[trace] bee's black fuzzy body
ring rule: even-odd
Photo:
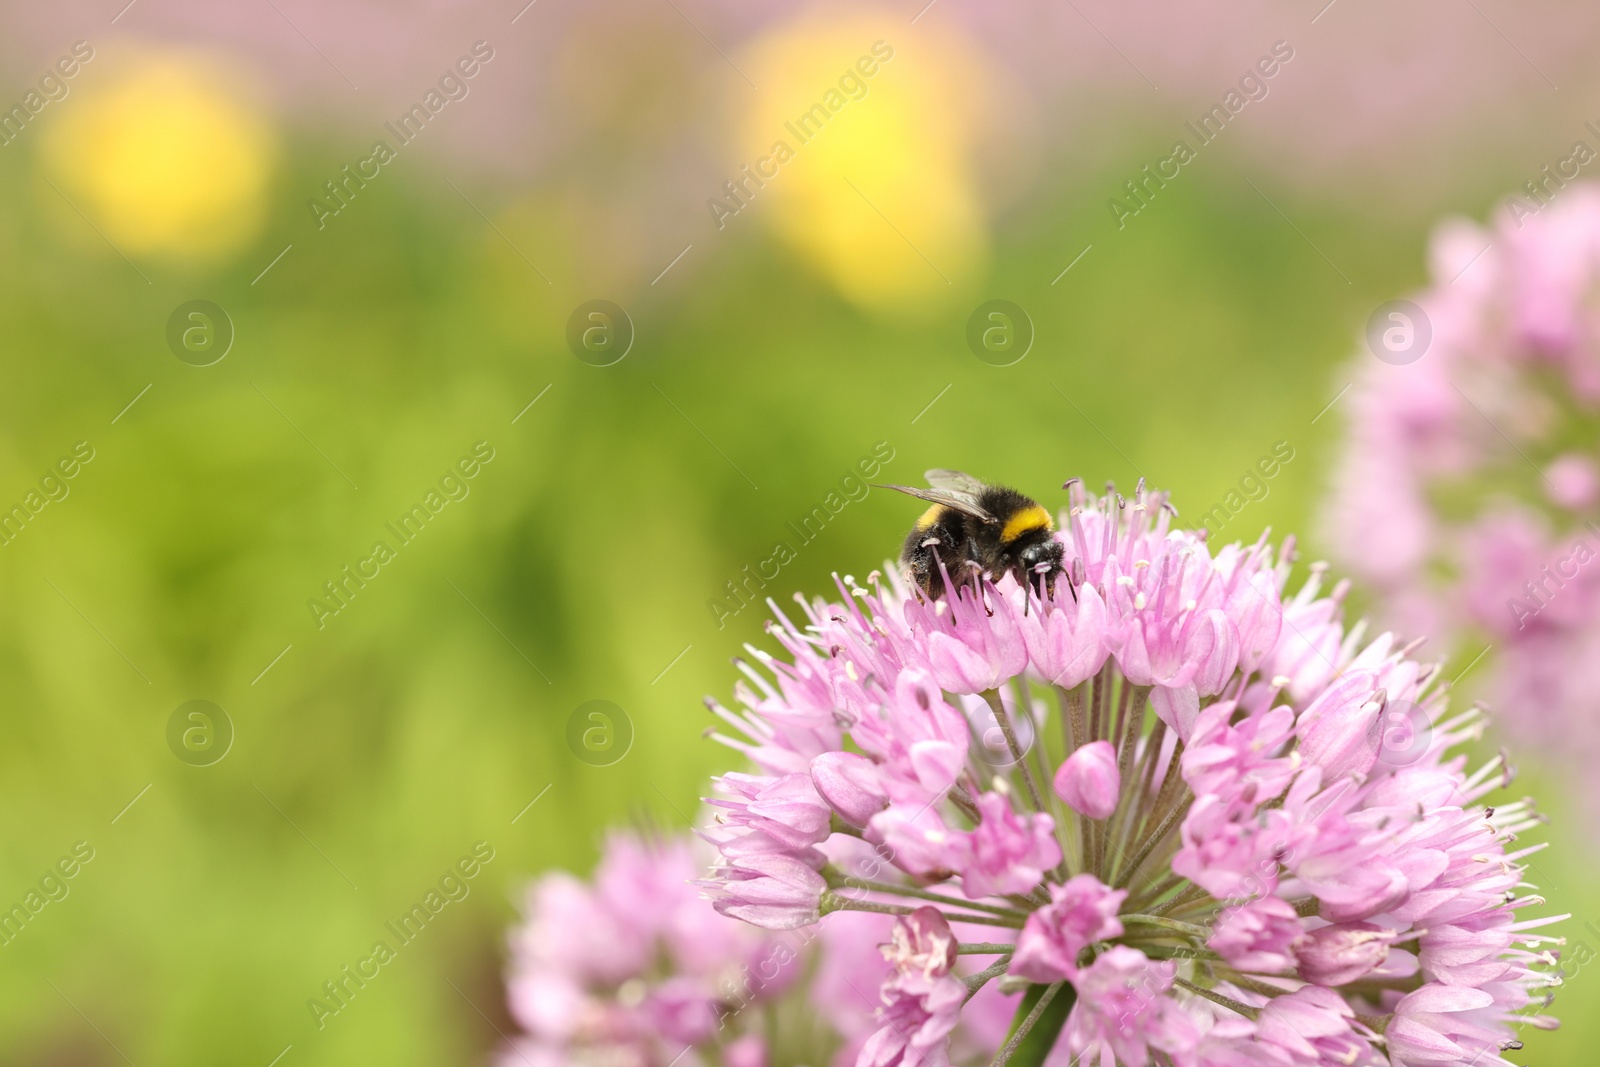
[[[967,516],[951,508],[935,504],[926,511],[907,536],[901,552],[900,560],[912,582],[929,597],[936,599],[944,593],[944,580],[938,564],[942,561],[952,583],[958,586],[972,581],[973,575],[969,574],[968,559],[975,561],[976,549],[967,531]]]
[[[996,580],[1008,573],[1020,584],[1053,594],[1055,581],[1062,569],[1063,546],[1054,538],[1054,526],[1048,511],[1029,497],[1010,488],[986,485],[960,472],[936,470],[928,472],[929,490],[889,486],[932,502],[905,539],[900,558],[908,577],[926,597],[935,601],[946,592],[945,572],[955,588],[976,584],[980,576]]]

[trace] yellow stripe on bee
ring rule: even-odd
[[[1029,532],[1039,529],[1053,530],[1053,523],[1047,510],[1042,506],[1036,504],[1031,507],[1017,511],[1005,523],[1000,536],[1002,543],[1009,543]]]
[[[939,521],[940,517],[945,510],[945,505],[935,504],[924,512],[915,525],[915,529],[919,531],[927,530]]]

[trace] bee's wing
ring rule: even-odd
[[[964,472],[948,469],[935,468],[926,471],[924,476],[929,485],[934,488],[964,494],[975,498],[985,486],[980,480]]]
[[[1000,519],[980,506],[972,495],[958,491],[938,488],[923,489],[899,485],[882,485],[876,487],[896,490],[929,502],[949,507],[972,516],[989,525],[999,524]]]

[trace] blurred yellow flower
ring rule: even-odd
[[[722,209],[709,205],[721,227],[735,225],[729,216],[751,206],[851,301],[876,310],[913,312],[946,298],[987,261],[987,231],[973,162],[985,79],[982,61],[969,45],[941,32],[908,25],[903,13],[856,12],[816,12],[779,28],[757,42],[745,57],[750,75],[760,88],[742,123],[740,149],[749,162],[721,192]]]
[[[270,122],[218,60],[192,53],[139,51],[110,64],[53,118],[42,146],[42,162],[48,177],[127,255],[150,254],[203,260],[227,254],[257,234],[264,218],[265,194],[277,151]]]

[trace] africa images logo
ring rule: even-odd
[[[430,488],[418,503],[412,505],[395,520],[385,523],[385,529],[394,536],[395,546],[383,539],[376,540],[369,555],[343,567],[338,576],[323,583],[324,597],[313,596],[307,599],[307,607],[319,630],[325,628],[328,619],[340,614],[366,586],[368,582],[378,577],[383,568],[398,557],[398,548],[407,546],[419,537],[425,527],[452,501],[463,501],[471,492],[470,482],[497,454],[488,441],[479,441],[437,480],[437,488]]]

